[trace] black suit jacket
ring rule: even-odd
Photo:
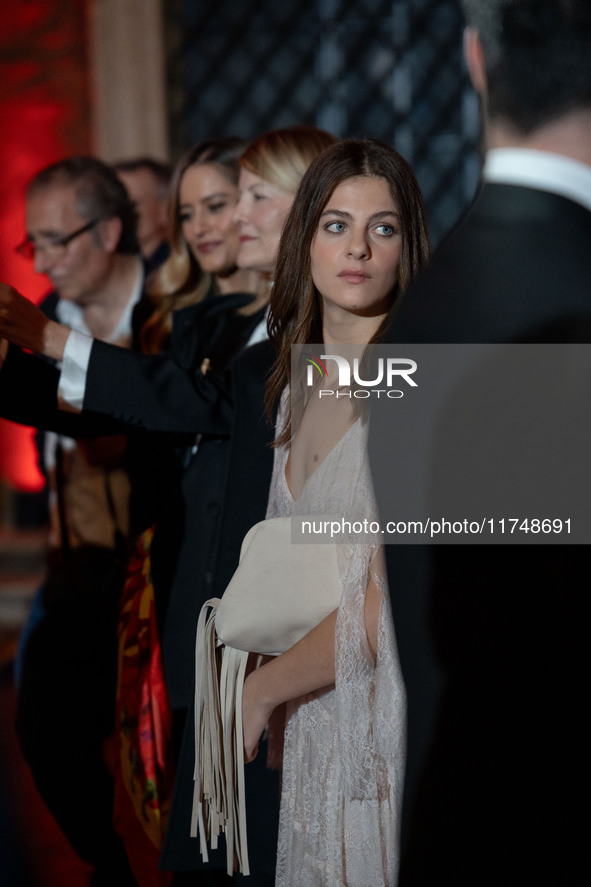
[[[403,813],[401,885],[584,884],[588,866],[583,827],[577,811],[585,807],[589,789],[582,786],[587,754],[584,733],[587,659],[585,619],[589,548],[578,546],[389,546],[386,551],[389,585],[401,661],[408,692],[408,762]],[[391,343],[591,342],[591,212],[562,197],[526,187],[485,185],[464,221],[448,238],[407,293],[385,339]],[[392,504],[381,499],[381,485],[375,477],[378,502],[384,521]],[[371,438],[388,433],[372,421]]]
[[[185,474],[184,485],[193,485],[194,510],[186,514],[186,526],[172,590],[172,603],[166,615],[163,641],[168,683],[178,705],[187,705],[187,717],[179,760],[174,799],[161,863],[164,868],[190,869],[199,867],[198,841],[188,837],[192,802],[194,762],[194,723],[191,703],[194,691],[194,642],[197,617],[206,598],[221,596],[238,564],[241,544],[250,527],[265,517],[273,462],[274,425],[267,421],[264,408],[265,381],[275,358],[270,342],[264,341],[245,350],[231,365],[231,399],[233,407],[229,441],[218,439],[202,445],[193,464]],[[258,757],[245,768],[249,851],[254,884],[273,885],[278,827],[279,773],[266,768],[266,749],[263,741]],[[210,451],[222,448],[225,483],[223,498],[219,498],[220,453]],[[216,854],[218,864],[223,865],[224,851]],[[199,547],[194,544],[198,536],[202,537]]]
[[[275,356],[268,340],[245,350],[231,364],[228,374],[202,376],[190,342],[177,318],[177,335],[172,343],[175,360],[129,354],[100,342],[93,343],[84,406],[140,428],[202,434],[197,453],[183,473],[182,498],[187,505],[160,523],[152,548],[152,565],[156,590],[169,589],[170,599],[158,605],[163,627],[163,654],[167,684],[174,709],[187,712],[177,767],[175,790],[161,863],[164,869],[187,870],[202,868],[197,840],[189,838],[194,768],[194,735],[193,716],[195,631],[200,608],[209,597],[221,595],[237,566],[242,539],[252,525],[265,517],[272,467],[273,428],[264,415],[264,391],[266,378]],[[265,749],[246,769],[249,845],[252,875],[260,885],[274,883],[279,803],[278,772],[267,769]],[[224,849],[210,855],[214,865],[224,866]]]

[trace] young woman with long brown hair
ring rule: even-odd
[[[248,759],[256,755],[259,737],[275,708],[287,701],[277,885],[392,885],[396,884],[398,813],[401,798],[404,758],[405,702],[378,538],[362,544],[338,547],[341,605],[292,648],[253,671],[245,680],[243,696],[244,749]],[[291,372],[291,345],[342,346],[378,343],[395,301],[428,257],[427,223],[418,184],[407,162],[390,147],[374,140],[341,142],[324,152],[309,166],[283,230],[271,302],[270,331],[279,357],[266,389],[269,410],[280,399],[274,467],[267,516],[328,513],[376,515],[364,450],[367,422],[350,397],[334,398],[330,408],[313,387],[301,415],[294,415],[287,392],[296,385]],[[329,389],[330,376],[321,383]]]

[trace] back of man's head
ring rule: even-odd
[[[116,252],[126,254],[135,254],[139,250],[136,234],[137,215],[125,189],[113,169],[96,158],[84,156],[74,156],[59,161],[43,169],[33,177],[27,188],[27,196],[52,188],[74,188],[76,209],[80,216],[88,221],[107,219],[118,217],[121,221],[121,233]]]
[[[170,165],[147,156],[143,156],[117,162],[111,165],[117,173],[133,173],[144,170],[151,174],[157,184],[159,189],[164,197],[168,196],[172,174],[172,170]]]
[[[484,54],[487,83],[487,114],[491,120],[505,121],[525,135],[572,111],[591,108],[591,2],[587,0],[463,0],[467,24],[478,31]]]
[[[168,200],[172,171],[169,165],[148,157],[139,157],[112,164],[118,177],[122,182],[138,213],[137,236],[141,251],[148,259],[169,236],[169,209]]]

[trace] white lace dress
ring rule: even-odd
[[[394,887],[397,881],[399,817],[405,756],[405,697],[388,597],[376,537],[375,544],[340,544],[338,554],[342,583],[342,596],[336,624],[336,687],[312,694],[289,704],[285,739],[276,885],[280,887],[345,887]],[[309,478],[296,502],[292,497],[285,478],[287,448],[277,449],[267,514],[269,518],[295,513],[375,516],[374,499],[365,448],[367,427],[356,421]],[[383,595],[379,620],[377,658],[375,664],[367,642],[364,615],[365,593],[371,576]]]

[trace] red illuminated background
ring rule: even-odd
[[[40,168],[66,155],[90,152],[90,89],[85,36],[88,24],[88,9],[84,0],[2,0],[0,7],[0,118],[2,125],[0,148],[0,279],[13,285],[36,302],[49,290],[47,278],[35,274],[31,264],[14,252],[14,247],[25,235],[24,194],[26,183]],[[36,492],[44,483],[37,469],[32,431],[0,419],[0,478],[22,492]]]

